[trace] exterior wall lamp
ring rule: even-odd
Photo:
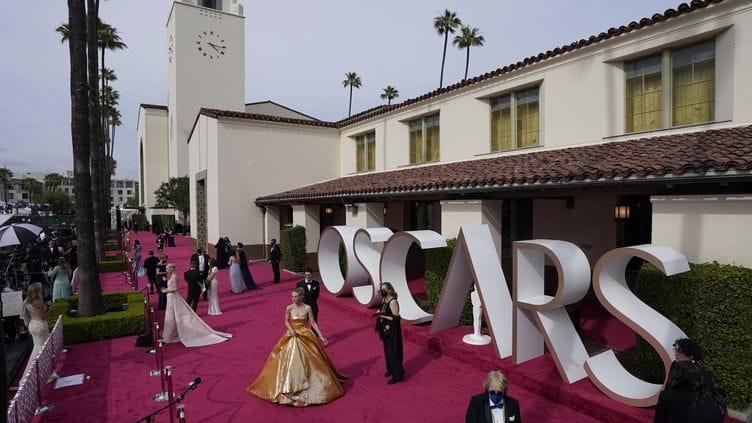
[[[618,204],[614,206],[614,221],[622,221],[630,219],[630,206],[625,204]]]
[[[331,215],[333,213],[333,209],[331,207],[327,207],[324,209],[324,213],[327,215]]]
[[[358,206],[353,204],[346,204],[346,208],[347,212],[349,212],[353,214],[357,214],[358,210]]]

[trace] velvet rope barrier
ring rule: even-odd
[[[29,358],[32,362],[27,372],[20,381],[18,390],[8,406],[7,421],[14,423],[30,422],[35,415],[51,409],[53,405],[42,405],[43,386],[53,373],[56,361],[63,346],[62,316],[59,316],[54,327],[37,356]]]

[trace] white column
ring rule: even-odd
[[[453,200],[449,201],[441,201],[441,219],[442,235],[448,239],[457,237],[462,225],[474,225],[483,224],[488,225],[494,245],[497,251],[497,256],[499,256],[501,251],[501,226],[502,200]]]
[[[346,225],[358,228],[371,228],[384,226],[384,203],[380,202],[375,202],[373,203],[362,203],[354,204],[354,207],[349,207],[349,210],[346,210]]]
[[[264,216],[265,221],[264,222],[264,240],[268,245],[272,239],[280,240],[280,212],[278,206],[267,206]]]
[[[305,227],[306,231],[306,253],[315,253],[317,250],[320,237],[320,232],[319,205],[293,205],[293,225],[295,226],[300,225]]]

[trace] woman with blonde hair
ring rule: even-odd
[[[160,289],[167,297],[162,337],[165,343],[180,342],[187,347],[193,347],[210,345],[227,341],[233,335],[214,330],[198,316],[178,292],[176,267],[175,263],[169,263],[166,268],[167,274],[167,287]]]
[[[303,303],[304,289],[297,286],[291,293],[292,304],[286,307],[284,322],[287,330],[272,350],[259,375],[245,391],[260,398],[274,403],[291,405],[298,407],[331,402],[344,394],[342,384],[348,377],[340,373],[323,347],[329,343],[318,326],[310,306]],[[309,323],[315,332],[308,328]]]
[[[28,361],[24,374],[27,372],[31,364],[38,354],[49,335],[49,328],[46,319],[49,311],[46,310],[43,298],[43,288],[41,283],[31,283],[28,288],[28,292],[22,306],[21,317],[32,336],[33,342],[33,349]]]
[[[70,266],[64,257],[60,257],[58,260],[58,265],[53,269],[48,272],[48,276],[54,280],[53,289],[53,297],[52,295],[53,302],[59,299],[66,298],[71,295],[71,280],[72,272]]]

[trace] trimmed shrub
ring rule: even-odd
[[[440,248],[436,248],[425,250],[425,275],[427,280],[426,291],[431,309],[435,310],[442,290],[448,267],[455,249],[457,240],[455,238],[447,240],[447,247]],[[467,296],[465,303],[460,319],[460,324],[468,326],[472,326],[473,322],[472,307],[469,290]]]
[[[64,343],[68,345],[99,340],[135,335],[143,332],[145,323],[143,306],[144,296],[139,292],[128,291],[102,294],[107,314],[93,317],[72,317],[69,311],[78,309],[78,295],[56,301],[52,306],[47,320],[51,329],[59,315],[63,315],[63,323]],[[128,304],[128,309],[123,311],[123,304]]]
[[[752,343],[752,274],[752,269],[715,263],[690,264],[691,271],[668,278],[651,264],[643,265],[638,275],[635,293],[643,301],[675,323],[692,339],[699,343],[705,352],[701,364],[712,376],[717,387],[725,391],[728,407],[738,410],[745,409],[752,396],[752,364],[747,349]],[[664,368],[657,354],[648,343],[638,336],[636,344],[636,361],[639,375],[646,380],[656,383],[663,383]]]
[[[114,255],[105,256],[103,260],[99,261],[98,266],[100,273],[123,271],[127,270],[127,263],[123,259],[123,254],[116,254]]]
[[[111,251],[120,250],[120,245],[116,242],[106,242],[104,245],[104,250],[107,251]]]
[[[281,265],[286,269],[295,272],[301,272],[305,270],[307,261],[306,248],[306,240],[305,227],[298,225],[288,229],[282,230],[280,234],[280,247],[282,255]]]

